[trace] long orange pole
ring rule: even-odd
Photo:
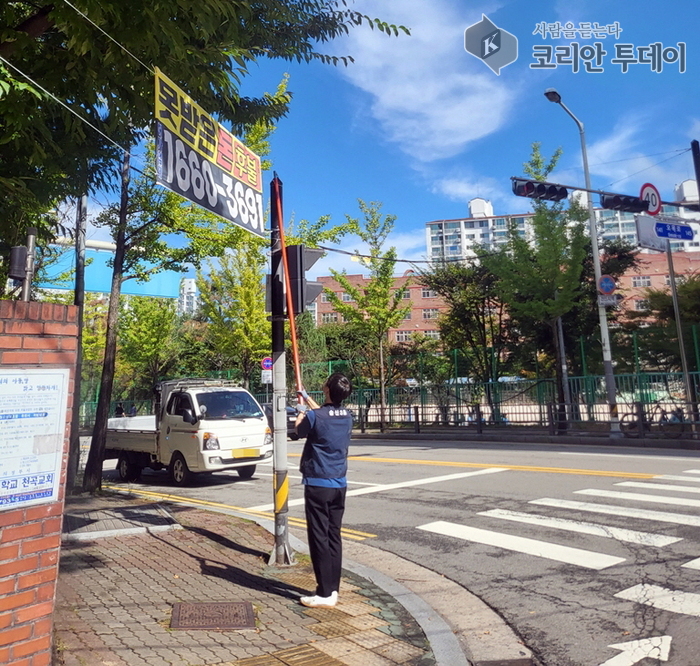
[[[301,373],[296,331],[295,318],[294,314],[292,296],[288,257],[287,252],[282,211],[282,196],[279,190],[279,181],[275,180],[273,181],[276,192],[275,202],[279,227],[280,242],[285,284],[287,312],[290,328],[290,335],[292,347],[292,356],[295,376],[295,380],[297,391],[301,391],[303,387],[301,377]]]

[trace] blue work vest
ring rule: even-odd
[[[323,479],[339,478],[346,476],[347,468],[347,458],[353,420],[350,411],[344,407],[327,404],[320,408],[307,413],[306,419],[309,429],[300,464],[300,471],[304,477]],[[303,434],[304,429],[303,422],[298,429]]]

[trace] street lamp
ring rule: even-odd
[[[589,220],[589,231],[591,240],[596,287],[602,275],[598,245],[597,229],[591,195],[591,187],[585,138],[584,125],[569,109],[562,101],[561,96],[555,88],[547,88],[544,93],[545,97],[550,101],[560,105],[564,110],[575,122],[579,130],[581,145],[585,185],[587,192],[587,204]],[[610,340],[606,310],[604,306],[598,303],[598,310],[600,326],[605,381],[610,420],[610,437],[620,437],[622,434],[620,430],[616,399],[616,388],[612,362]]]

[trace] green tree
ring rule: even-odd
[[[208,324],[205,341],[210,352],[221,366],[236,366],[240,369],[245,387],[250,386],[253,372],[259,368],[260,359],[269,354],[271,347],[271,332],[261,288],[267,263],[262,242],[250,241],[239,246],[236,250],[221,257],[219,267],[211,269],[207,278],[199,271],[197,279],[200,295],[200,315]]]
[[[629,311],[625,329],[626,333],[637,334],[641,356],[646,368],[666,372],[678,372],[682,370],[675,311],[670,286],[663,289],[648,288],[643,292],[648,305],[643,311]],[[700,275],[677,276],[676,281],[679,314],[682,323],[684,348],[691,351],[694,343],[692,331],[693,325],[700,324]]]
[[[131,397],[138,399],[151,398],[154,385],[169,375],[177,365],[181,350],[176,334],[177,328],[177,316],[175,310],[175,302],[171,299],[140,296],[131,296],[122,300],[118,323],[119,329],[118,354],[121,374],[126,390]]]
[[[369,248],[369,257],[363,260],[369,270],[370,277],[363,287],[356,287],[347,278],[346,274],[331,270],[333,276],[351,298],[351,302],[342,301],[333,291],[325,290],[334,308],[347,323],[356,329],[376,346],[379,370],[380,406],[380,428],[384,430],[386,405],[385,389],[386,383],[385,353],[388,331],[399,324],[410,310],[410,306],[401,306],[404,288],[395,290],[393,276],[396,259],[396,249],[392,247],[383,252],[383,247],[394,225],[397,216],[380,214],[381,203],[377,202],[366,203],[361,199],[357,202],[364,217],[362,224],[359,219],[346,216],[354,231]]]
[[[509,228],[507,242],[496,252],[482,257],[483,265],[498,277],[498,297],[507,305],[510,316],[523,335],[538,329],[542,333],[543,325],[549,333],[546,348],[559,361],[555,364],[560,411],[559,425],[562,430],[566,424],[564,374],[563,376],[564,351],[561,347],[557,328],[561,317],[572,310],[581,292],[581,279],[587,244],[584,222],[587,218],[586,211],[573,200],[566,211],[563,202],[548,203],[538,200],[533,200],[534,214],[531,220],[532,234],[530,238],[521,235],[514,224]],[[528,177],[543,181],[555,167],[561,153],[559,149],[546,164],[539,150],[539,145],[534,143],[531,159],[523,167]]]
[[[0,234],[0,250],[5,251],[12,242],[5,226],[22,239],[31,223],[50,233],[52,225],[42,226],[42,216],[63,198],[83,194],[89,185],[95,188],[108,186],[114,177],[109,168],[121,154],[118,147],[138,144],[153,118],[153,67],[158,66],[210,112],[240,133],[260,119],[279,119],[287,112],[290,95],[280,98],[267,95],[252,98],[239,95],[240,81],[259,58],[347,63],[353,59],[320,54],[316,46],[365,23],[390,35],[405,30],[347,8],[345,0],[230,0],[204,0],[173,3],[162,0],[75,0],[75,6],[64,3],[39,4],[27,1],[7,2],[0,5],[0,212],[5,223]],[[0,267],[0,286],[4,284],[4,268]],[[90,122],[99,132],[79,120]]]

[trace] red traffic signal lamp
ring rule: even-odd
[[[601,204],[602,208],[636,213],[646,212],[649,207],[649,201],[643,200],[638,197],[614,194],[601,194]]]
[[[543,200],[558,201],[565,199],[568,195],[568,191],[566,187],[558,184],[526,179],[513,179],[512,188],[515,195]]]

